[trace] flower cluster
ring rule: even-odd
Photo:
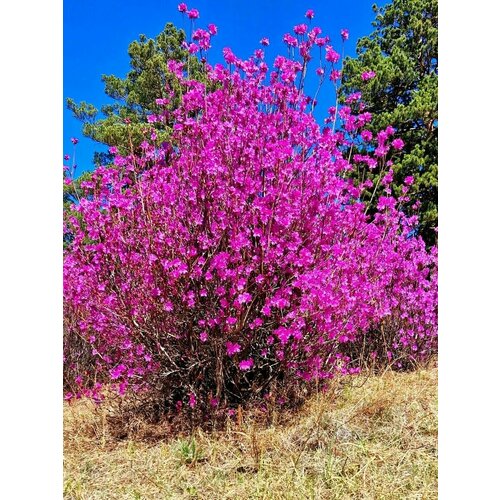
[[[87,394],[99,399],[103,383],[110,383],[122,394],[128,389],[156,391],[174,408],[212,408],[260,398],[263,402],[281,384],[330,378],[338,374],[357,372],[366,347],[371,355],[404,366],[435,351],[437,330],[437,250],[427,252],[421,239],[414,236],[418,219],[399,210],[407,198],[392,197],[390,159],[403,145],[391,126],[374,137],[363,128],[372,116],[345,106],[339,111],[340,130],[332,122],[320,126],[310,111],[312,100],[305,95],[296,77],[304,72],[320,28],[298,25],[291,36],[301,48],[296,59],[277,56],[271,73],[261,59],[240,60],[228,47],[223,56],[229,66],[205,64],[209,85],[191,80],[181,64],[174,67],[178,82],[185,89],[180,106],[171,114],[174,121],[171,144],[144,138],[141,155],[115,156],[113,167],[99,167],[87,185],[93,194],[80,200],[66,230],[74,235],[64,257],[64,301],[66,337],[82,339],[91,359],[84,374],[80,364],[67,357],[65,364],[74,368],[73,395]],[[369,182],[357,184],[347,175],[350,170],[373,165],[386,170],[380,184],[377,213],[367,215],[365,190]],[[349,150],[354,141],[375,141],[373,154],[350,158]],[[213,26],[193,32],[200,47],[218,30]],[[338,54],[327,46],[326,61],[338,62]],[[179,10],[194,19],[199,16],[180,3]],[[82,382],[83,375],[98,385]]]

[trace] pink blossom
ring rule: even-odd
[[[248,370],[252,368],[254,364],[254,363],[253,359],[249,358],[251,359],[247,359],[240,362],[239,365],[240,370]]]
[[[71,140],[71,141],[74,145],[78,144],[79,140],[76,138],[72,137]]]
[[[191,408],[193,408],[195,407],[197,403],[197,399],[195,394],[192,391],[189,396],[189,403],[188,403]]]
[[[236,57],[230,48],[224,48],[223,51],[223,56],[227,64],[233,64],[235,63],[237,59]]]
[[[361,77],[363,81],[367,81],[373,79],[376,75],[377,74],[373,71],[371,70],[362,73]]]
[[[208,23],[208,29],[209,33],[213,36],[217,34],[218,30],[217,26],[214,24],[210,23],[209,25]]]
[[[330,72],[330,77],[329,77],[331,81],[336,81],[340,79],[342,74],[340,70],[335,70],[335,69]]]
[[[228,356],[232,356],[237,353],[240,352],[241,348],[240,344],[236,343],[228,342],[226,344],[227,352]]]
[[[186,3],[180,3],[178,6],[178,11],[182,13],[183,13],[187,12],[187,8],[188,10]]]
[[[241,306],[242,304],[250,302],[252,297],[249,293],[246,292],[239,295],[238,296],[236,300]]]
[[[70,156],[67,154],[64,155],[64,160],[66,160],[66,161],[70,159]]]
[[[123,364],[120,364],[111,370],[110,371],[111,379],[116,379],[118,378],[125,372],[126,368]]]
[[[306,33],[307,31],[307,27],[305,24],[302,24],[294,26],[294,32],[298,35],[302,35]]]
[[[187,14],[190,20],[191,19],[198,19],[199,17],[199,11],[196,9],[192,9],[188,11]]]
[[[347,41],[349,37],[349,31],[346,29],[341,29],[340,33],[343,41]]]
[[[270,43],[268,38],[263,38],[260,40],[260,44],[264,46],[269,46]]]
[[[403,149],[404,145],[404,141],[400,138],[397,138],[391,142],[392,146],[397,150],[399,150]]]
[[[305,14],[305,17],[311,20],[312,19],[314,18],[314,11],[312,9],[308,9]]]
[[[372,140],[373,136],[372,132],[369,130],[365,130],[362,130],[361,135],[362,139],[367,142]]]
[[[338,62],[340,58],[340,54],[335,51],[332,47],[328,46],[326,48],[326,60],[333,63],[337,63]]]

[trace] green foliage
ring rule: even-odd
[[[399,160],[395,160],[394,169],[397,195],[405,176],[414,175],[415,183],[411,192],[414,201],[419,200],[422,205],[419,212],[421,223],[419,231],[428,245],[435,243],[437,237],[434,229],[437,225],[438,215],[437,203],[438,159],[437,151],[438,137],[438,0],[394,0],[391,4],[381,8],[373,6],[376,17],[373,25],[375,29],[372,34],[359,40],[357,46],[357,58],[346,58],[341,91],[341,100],[354,91],[361,90],[368,110],[374,115],[369,129],[375,132],[391,125],[396,128],[396,135],[404,140],[405,146]],[[376,78],[366,82],[362,81],[361,73],[371,70],[376,71]],[[374,171],[370,174],[376,186],[380,172]]]
[[[191,78],[204,81],[203,64],[195,57],[190,56],[182,46],[185,36],[184,32],[178,29],[171,23],[167,23],[163,31],[152,40],[141,34],[139,39],[132,42],[128,48],[131,69],[124,79],[113,75],[102,75],[105,94],[116,102],[101,107],[102,118],[98,117],[99,111],[96,107],[83,101],[78,104],[71,98],[67,98],[67,106],[83,124],[83,135],[108,146],[116,146],[121,154],[129,154],[131,147],[135,150],[143,139],[143,130],[149,114],[158,113],[161,109],[154,100],[167,96],[165,88],[166,84],[175,92],[170,105],[174,109],[178,106],[182,90],[174,75],[167,69],[167,60],[173,60],[185,62]],[[148,124],[148,129],[155,128],[159,141],[168,140],[171,129],[169,124]],[[94,164],[99,165],[109,163],[110,159],[106,154],[99,153],[94,156]]]
[[[188,440],[181,440],[178,446],[178,454],[181,464],[193,464],[201,460],[203,460],[204,456],[202,451],[193,437]]]

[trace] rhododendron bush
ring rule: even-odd
[[[254,400],[291,397],[291,388],[348,373],[355,373],[366,359],[374,359],[403,368],[430,355],[437,347],[437,250],[427,252],[421,239],[414,236],[418,219],[399,210],[407,201],[412,179],[408,177],[402,199],[391,196],[391,158],[403,146],[391,126],[374,137],[363,128],[372,117],[364,112],[360,95],[353,95],[348,106],[336,109],[334,87],[332,107],[324,124],[318,123],[311,111],[316,102],[304,93],[304,78],[308,66],[318,82],[334,86],[340,75],[338,55],[318,28],[303,24],[284,37],[289,57],[278,56],[269,70],[261,48],[249,60],[241,60],[228,48],[222,52],[227,65],[205,63],[211,91],[202,83],[189,79],[189,69],[174,61],[168,66],[185,90],[181,106],[172,110],[167,99],[158,100],[165,112],[149,117],[149,122],[171,122],[174,130],[171,143],[157,143],[155,132],[146,130],[141,155],[115,156],[114,166],[97,168],[90,181],[81,186],[90,192],[77,203],[65,229],[73,238],[64,255],[65,376],[70,398],[84,394],[99,399],[104,386],[121,393],[155,394],[166,408],[213,411]],[[352,169],[369,169],[375,166],[387,169],[378,189],[378,212],[367,216],[365,189],[370,181],[358,185],[348,176]],[[203,59],[218,28],[211,24],[207,30],[195,29],[188,49]],[[351,146],[359,140],[373,144],[370,156],[352,155]],[[195,23],[199,12],[182,4],[178,7]],[[346,30],[338,41],[348,39]]]

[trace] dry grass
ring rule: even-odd
[[[432,368],[409,373],[386,372],[383,376],[358,377],[342,388],[315,396],[296,415],[289,415],[272,425],[265,426],[245,414],[240,425],[229,421],[225,431],[209,433],[199,430],[190,436],[148,441],[140,433],[121,441],[112,437],[105,411],[96,411],[84,401],[64,408],[64,494],[67,499],[233,499],[437,499],[437,368]]]

